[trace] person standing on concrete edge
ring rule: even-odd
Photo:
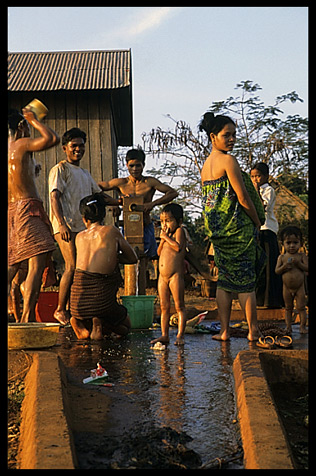
[[[62,145],[66,158],[50,169],[49,180],[50,218],[52,223],[54,236],[58,244],[65,262],[65,269],[60,282],[59,291],[58,306],[54,313],[54,318],[64,325],[68,323],[70,318],[69,312],[67,306],[76,263],[76,257],[75,238],[77,233],[85,229],[85,226],[80,213],[79,206],[81,199],[96,192],[103,193],[90,174],[89,171],[80,167],[80,162],[85,152],[86,133],[78,128],[72,128],[64,133],[62,137]],[[118,201],[108,195],[104,194],[108,205],[118,205]]]
[[[35,183],[35,173],[36,163],[33,157],[33,153],[51,148],[59,143],[59,137],[53,130],[39,121],[34,113],[24,107],[22,116],[17,110],[10,110],[8,116],[8,260],[9,269],[8,274],[9,286],[19,269],[22,261],[28,260],[28,270],[25,282],[23,298],[23,310],[21,322],[30,322],[35,321],[35,308],[39,293],[42,280],[42,276],[49,254],[56,249],[49,219],[45,211]],[[40,136],[35,138],[31,138],[29,124],[38,131]]]

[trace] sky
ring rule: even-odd
[[[173,123],[167,115],[177,120],[185,120],[195,132],[202,116],[212,103],[237,95],[236,86],[240,81],[249,80],[260,85],[263,90],[257,92],[266,105],[273,104],[275,97],[295,90],[304,101],[282,106],[284,116],[298,114],[304,117],[308,116],[308,7],[246,7],[231,7],[8,7],[8,50],[12,52],[65,51],[131,49],[132,55],[133,105],[134,123],[134,145],[142,144],[141,134],[159,126],[163,128],[172,128]]]

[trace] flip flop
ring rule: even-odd
[[[258,341],[256,344],[257,346],[261,348],[270,349],[274,348],[275,341],[273,337],[271,336],[267,336],[265,337],[259,337]]]
[[[292,346],[292,342],[293,342],[291,337],[286,335],[281,337],[276,336],[275,340],[275,344],[280,347],[287,348],[291,348]]]
[[[210,326],[209,327],[211,333],[215,334],[219,333],[221,329],[221,325],[219,321],[215,322],[212,322]]]

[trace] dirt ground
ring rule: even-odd
[[[12,350],[8,352],[8,412],[7,416],[8,424],[8,469],[16,469],[18,448],[19,447],[20,425],[20,411],[24,396],[24,379],[31,365],[32,361],[31,357],[27,353],[22,350]]]

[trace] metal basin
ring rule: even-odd
[[[8,323],[8,348],[11,349],[40,348],[46,348],[56,345],[60,324],[58,323],[49,323],[30,322],[26,323]]]

